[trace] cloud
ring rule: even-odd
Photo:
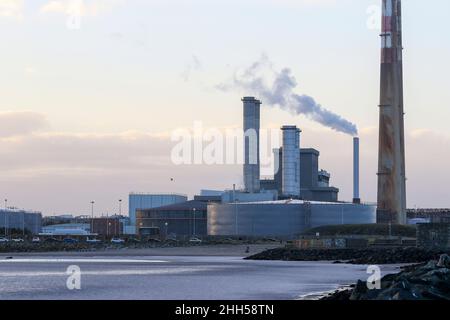
[[[12,18],[17,20],[21,20],[23,17],[24,1],[22,0],[0,0],[0,17],[5,17]]]
[[[242,168],[238,165],[224,166],[217,165],[213,166],[175,166],[170,159],[171,150],[174,144],[168,134],[153,134],[131,131],[113,134],[44,133],[40,132],[18,135],[5,139],[0,139],[0,168],[2,168],[2,180],[17,181],[23,179],[31,181],[41,181],[50,176],[63,187],[66,180],[80,179],[86,176],[90,179],[128,181],[130,191],[142,189],[138,186],[152,186],[156,192],[158,185],[165,191],[170,191],[169,177],[175,177],[182,192],[193,193],[202,188],[225,188],[239,182]],[[409,206],[446,206],[447,198],[438,194],[447,192],[446,181],[450,180],[450,171],[442,169],[437,174],[430,174],[429,168],[445,168],[450,157],[450,138],[428,130],[417,130],[407,133],[407,165]],[[344,135],[334,135],[326,130],[303,128],[302,139],[302,147],[315,147],[321,152],[320,167],[330,171],[332,175],[332,184],[341,189],[341,199],[351,199],[352,139]],[[367,128],[361,130],[361,189],[364,200],[373,202],[376,198],[377,147],[377,130]],[[105,189],[115,190],[121,186],[107,185]],[[20,132],[33,131],[28,127]]]
[[[127,194],[132,191],[153,192],[174,192],[192,194],[198,192],[200,188],[222,188],[231,187],[235,180],[240,178],[241,166],[177,166],[172,163],[170,157],[173,144],[169,135],[150,134],[141,132],[127,132],[112,134],[78,134],[54,133],[37,133],[6,139],[0,139],[0,193],[8,197],[15,206],[41,210],[46,214],[65,213],[84,214],[91,200],[95,199],[97,213],[113,212],[117,207],[117,199],[123,199],[125,209]]]
[[[0,112],[0,193],[12,199],[16,206],[42,210],[46,213],[64,212],[81,213],[93,198],[105,212],[114,212],[116,199],[125,199],[129,191],[160,192],[177,192],[192,195],[202,189],[230,189],[234,183],[240,185],[242,178],[242,169],[240,165],[174,165],[171,160],[172,142],[168,133],[154,134],[136,131],[106,134],[90,133],[62,133],[45,131],[50,127],[44,115],[31,112]],[[450,172],[447,168],[450,157],[450,138],[428,129],[417,129],[406,133],[408,207],[450,207],[447,183],[450,178]],[[352,196],[352,139],[345,135],[337,135],[325,130],[302,127],[302,148],[315,147],[321,152],[320,167],[330,172],[332,185],[340,187],[340,200],[350,200]],[[377,143],[378,128],[370,127],[360,129],[361,143],[361,194],[364,201],[376,201]]]
[[[40,9],[41,14],[55,13],[68,15],[87,16],[96,16],[102,13],[110,10],[116,6],[125,2],[122,0],[92,0],[88,1],[84,0],[52,0],[45,3]]]
[[[34,172],[37,174],[48,173],[55,170],[71,172],[75,170],[84,170],[102,175],[109,172],[143,170],[147,169],[151,166],[167,165],[170,161],[170,141],[164,137],[136,132],[126,132],[115,134],[82,134],[60,133],[39,133],[22,136],[2,142],[0,165],[0,167],[19,173],[23,170],[28,173]]]
[[[4,112],[0,113],[0,139],[3,138],[25,135],[48,128],[49,124],[44,114],[28,111],[23,111],[21,112]]]

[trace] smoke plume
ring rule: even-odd
[[[315,99],[307,95],[299,95],[293,91],[297,86],[297,82],[290,69],[286,67],[280,71],[275,70],[272,64],[264,54],[262,58],[243,71],[235,74],[230,84],[222,84],[217,87],[221,90],[228,91],[239,89],[248,94],[254,95],[261,99],[265,105],[278,106],[285,110],[297,115],[303,115],[312,120],[334,130],[354,136],[358,134],[357,126],[351,122],[323,107],[315,101]]]

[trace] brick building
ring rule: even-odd
[[[122,225],[119,218],[115,217],[103,217],[99,218],[95,218],[91,221],[92,229],[92,233],[97,234],[100,236],[107,237],[116,237],[121,235],[123,226]]]

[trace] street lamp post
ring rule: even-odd
[[[91,234],[93,234],[94,216],[94,207],[95,201],[91,201]]]
[[[25,238],[25,211],[23,211],[22,214],[22,226],[23,238]]]
[[[237,185],[233,184],[233,200],[234,204],[235,218],[235,234],[237,237],[238,233],[238,211],[236,197],[236,186]]]
[[[118,235],[120,238],[121,232],[120,223],[120,219],[122,215],[122,199],[117,200],[119,201],[119,220],[115,223],[119,226],[117,227],[118,229]]]
[[[110,218],[109,220],[109,215],[107,215],[107,237],[112,236],[113,237],[117,235],[113,234],[111,235],[111,230],[110,232],[111,226],[112,224]]]
[[[4,227],[5,239],[7,236],[7,227],[8,229],[7,222],[7,202],[8,200],[6,199],[4,200],[5,204],[5,210],[4,223]]]
[[[196,234],[196,208],[193,208],[193,235],[195,238]]]
[[[167,240],[168,236],[168,222],[165,222],[165,230],[166,228],[165,233],[165,237]]]

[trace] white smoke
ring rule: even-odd
[[[218,85],[218,88],[225,91],[240,90],[244,92],[248,95],[250,94],[262,99],[265,105],[278,106],[297,115],[301,114],[314,121],[334,130],[354,136],[358,134],[357,126],[344,118],[326,109],[316,102],[315,99],[307,95],[299,95],[293,91],[297,86],[297,82],[290,69],[286,67],[280,71],[275,70],[267,56],[263,55],[260,60],[254,63],[249,67],[242,71],[235,74],[231,83]]]

